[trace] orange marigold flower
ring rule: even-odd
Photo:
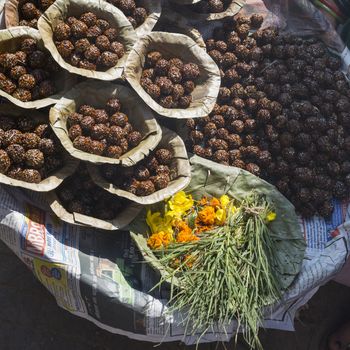
[[[178,221],[177,223],[176,221],[176,227],[178,228],[179,232],[185,232],[186,234],[190,234],[192,233],[192,229],[190,228],[186,222],[182,221]]]
[[[147,245],[152,249],[154,250],[156,249],[160,249],[162,247],[163,243],[161,235],[158,234],[160,233],[154,233],[149,237],[147,241]]]
[[[199,221],[206,225],[213,225],[215,221],[215,210],[214,208],[210,206],[205,206],[198,214]]]
[[[218,207],[222,205],[221,204],[219,200],[220,199],[218,199],[214,197],[213,197],[210,202],[210,205],[214,207]]]
[[[154,250],[159,249],[163,247],[167,247],[173,240],[173,237],[171,233],[160,231],[160,232],[152,234],[148,239],[147,241],[147,245],[152,249]]]
[[[200,206],[206,206],[208,204],[208,200],[206,196],[202,197],[198,203]]]
[[[203,225],[198,221],[200,220],[196,220],[196,233],[198,234],[200,233],[209,231],[213,229],[215,227],[212,225]]]
[[[197,241],[200,239],[196,235],[191,232],[192,233],[189,233],[185,231],[181,231],[177,234],[176,241],[179,243],[183,243],[195,241]]]
[[[195,258],[194,257],[190,255],[186,255],[184,258],[184,261],[186,265],[188,268],[192,268],[194,264],[195,260]]]
[[[172,267],[174,269],[178,268],[180,266],[181,262],[182,261],[178,258],[174,259],[170,262],[170,267]]]

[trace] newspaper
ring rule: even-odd
[[[117,231],[111,232],[71,225],[58,220],[46,207],[45,198],[40,194],[1,185],[0,190],[0,237],[26,265],[55,298],[59,306],[76,315],[87,319],[104,329],[136,339],[158,343],[163,342],[181,340],[188,344],[197,342],[196,336],[184,338],[184,329],[178,325],[181,314],[170,317],[165,313],[168,291],[158,290],[149,291],[159,280],[157,273],[142,262],[142,256],[126,231]],[[349,242],[350,223],[349,219],[350,209],[348,203],[335,202],[335,210],[330,221],[315,217],[311,220],[299,220],[308,246],[300,274],[284,295],[280,303],[267,311],[263,326],[269,328],[293,330],[293,321],[297,309],[308,301],[319,287],[333,277],[343,266],[347,257]],[[229,340],[236,329],[233,323],[228,329],[228,335],[218,329],[202,337],[200,342],[221,341]]]

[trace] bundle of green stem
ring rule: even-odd
[[[180,311],[184,313],[183,323],[187,335],[199,334],[203,335],[206,331],[219,327],[225,330],[232,320],[236,319],[246,341],[253,349],[262,349],[258,336],[259,327],[263,317],[262,313],[263,307],[273,303],[279,299],[281,288],[274,269],[276,265],[276,249],[267,218],[273,209],[263,196],[253,192],[243,200],[237,210],[228,210],[226,225],[218,227],[211,231],[202,233],[199,241],[184,243],[173,243],[158,256],[163,266],[167,268],[168,274],[162,282],[176,278],[178,286],[172,286],[169,307],[170,312]],[[168,266],[174,266],[174,261],[183,261],[180,265],[172,269]]]

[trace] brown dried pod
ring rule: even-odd
[[[81,38],[86,37],[88,29],[89,29],[87,25],[83,22],[79,20],[75,20],[71,25],[71,32],[72,36],[78,39]]]
[[[118,30],[115,28],[109,28],[103,32],[104,35],[111,41],[109,42],[113,42],[118,40]],[[99,35],[103,34],[102,33],[100,34]],[[98,36],[97,34],[96,38]]]
[[[42,178],[39,171],[34,169],[23,169],[22,173],[21,171],[20,179],[26,182],[33,183],[40,183],[42,180]]]
[[[54,29],[53,33],[55,38],[57,41],[68,40],[70,37],[71,33],[71,29],[69,25],[63,22],[59,22]]]
[[[106,51],[102,53],[99,58],[98,63],[106,67],[114,67],[118,62],[119,58],[117,54],[109,51]]]
[[[25,164],[29,167],[36,169],[39,169],[43,167],[44,163],[44,155],[40,150],[36,149],[29,149],[25,154],[24,156],[25,160]]]
[[[136,192],[137,195],[140,196],[146,196],[151,194],[155,192],[156,190],[154,185],[152,181],[148,180],[144,181],[141,181],[138,186]]]
[[[110,50],[110,46],[111,44],[108,38],[104,35],[101,35],[97,37],[95,43],[96,46],[99,50],[104,51]]]
[[[11,160],[9,156],[5,150],[0,149],[0,173],[6,173],[9,169],[11,165]]]
[[[127,140],[130,146],[132,147],[136,147],[141,142],[142,138],[142,137],[141,133],[137,131],[134,131],[127,135]]]
[[[170,164],[171,161],[173,156],[171,151],[167,149],[163,148],[160,149],[159,149],[155,152],[155,156],[160,165],[166,165]]]

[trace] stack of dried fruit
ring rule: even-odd
[[[0,54],[0,89],[20,100],[24,102],[45,98],[55,93],[56,89],[52,80],[53,74],[57,72],[59,68],[47,51],[38,49],[36,40],[31,38],[27,38],[22,40],[19,46],[20,50],[13,52],[5,52]]]
[[[117,167],[112,165],[106,164],[101,167],[101,173],[106,179],[118,187],[122,189],[138,196],[147,196],[157,191],[167,187],[171,181],[176,177],[176,167],[175,169],[172,163],[173,155],[169,149],[163,148],[159,148],[149,156],[134,167],[124,168]]]
[[[113,220],[125,205],[125,200],[117,197],[113,195],[94,184],[89,175],[85,167],[85,166],[80,165],[76,173],[64,181],[62,185],[55,190],[65,209],[71,213],[77,213],[95,217],[102,220]]]
[[[121,10],[135,29],[144,23],[148,15],[147,10],[142,6],[139,0],[108,0],[108,2],[109,2]]]
[[[32,118],[22,117],[15,119],[4,116],[0,116],[0,173],[15,179],[32,183],[39,183],[63,165],[62,158],[62,149],[60,143],[54,135],[50,126],[46,123],[34,121]]]
[[[73,16],[69,17],[63,22],[59,22],[54,29],[54,36],[55,44],[59,53],[65,61],[72,65],[83,69],[104,71],[116,65],[125,52],[124,45],[120,42],[118,29],[111,26],[109,22],[103,19],[99,19],[93,12],[82,13],[79,19]]]
[[[37,29],[37,23],[39,18],[42,14],[45,11],[53,4],[55,0],[20,0],[18,9],[19,19],[20,20],[19,25],[24,26],[28,26]]]
[[[122,108],[120,101],[116,98],[112,98],[107,101],[104,109],[98,109],[88,105],[81,105],[77,112],[70,114],[67,118],[67,124],[69,136],[73,143],[74,147],[85,152],[98,155],[103,155],[110,158],[118,158],[129,150],[137,146],[142,141],[142,136],[140,132],[134,131],[133,127],[130,123],[128,117],[125,113],[121,112]]]
[[[249,18],[243,16],[226,21],[223,26],[214,30],[213,38],[206,40],[207,52],[217,63],[221,69],[222,83],[216,106],[210,115],[202,119],[188,120],[189,134],[189,147],[195,153],[223,164],[240,167],[266,179],[276,185],[280,191],[290,199],[302,215],[310,216],[316,213],[326,217],[333,211],[332,197],[343,199],[348,196],[350,185],[350,163],[348,153],[350,149],[350,135],[347,130],[350,125],[350,92],[348,84],[340,70],[341,60],[331,56],[324,45],[315,39],[304,39],[290,35],[282,37],[275,28],[259,29],[250,37],[249,31],[260,26],[263,18],[257,14]]]
[[[141,76],[141,85],[150,96],[165,108],[188,108],[192,102],[192,98],[191,94],[195,88],[196,84],[196,81],[200,75],[200,70],[197,64],[193,63],[184,63],[180,58],[164,58],[160,52],[156,51],[152,51],[146,55],[145,66]]]
[[[220,13],[225,11],[228,7],[232,1],[233,0],[202,0],[192,5],[188,5],[191,7],[191,11],[202,13]]]

